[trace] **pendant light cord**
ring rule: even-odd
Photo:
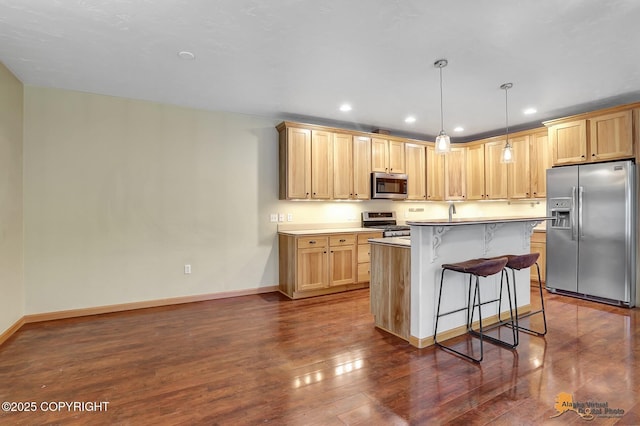
[[[439,67],[440,75],[440,92],[441,116],[441,131],[445,130],[444,129],[443,118],[443,92],[442,73],[442,66]]]
[[[508,106],[508,91],[509,87],[505,87],[505,107],[506,127],[506,144],[509,144],[509,125]]]

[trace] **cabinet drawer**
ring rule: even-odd
[[[358,247],[358,252],[357,259],[358,263],[366,263],[370,262],[370,245],[368,244],[359,244]]]
[[[355,245],[356,241],[356,237],[355,234],[343,234],[339,235],[331,235],[330,238],[330,246],[338,246],[351,245]]]
[[[368,243],[368,239],[373,238],[382,238],[382,232],[372,232],[370,233],[359,233],[357,237],[358,243],[359,244],[363,244]]]
[[[298,249],[304,248],[323,247],[328,247],[328,237],[299,237],[298,240]]]

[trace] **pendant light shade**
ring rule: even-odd
[[[502,150],[502,153],[500,161],[502,163],[514,163],[515,161],[513,149],[509,141],[509,131],[508,108],[508,90],[513,87],[513,83],[505,83],[499,87],[505,91],[505,108],[506,130],[506,138],[505,145]]]
[[[448,65],[448,61],[445,59],[441,59],[434,62],[434,67],[439,68],[440,72],[440,99],[441,121],[441,130],[435,141],[435,152],[438,154],[442,154],[450,152],[451,148],[450,143],[450,137],[446,133],[444,129],[443,118],[443,96],[442,73],[442,69]]]

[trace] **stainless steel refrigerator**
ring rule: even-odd
[[[547,212],[553,219],[548,221],[546,234],[547,264],[546,288],[551,291],[630,307],[635,306],[636,274],[636,216],[635,165],[630,161],[615,162],[558,167],[547,170]]]

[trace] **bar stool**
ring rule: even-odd
[[[434,334],[434,344],[446,350],[454,353],[474,362],[481,362],[483,358],[483,345],[484,339],[513,349],[518,343],[517,335],[518,329],[515,323],[516,316],[513,309],[511,295],[507,277],[507,288],[513,337],[513,344],[485,334],[483,329],[482,320],[481,306],[498,301],[500,299],[494,299],[482,302],[480,296],[479,277],[487,277],[501,272],[500,298],[501,296],[505,273],[504,269],[508,261],[507,256],[502,258],[476,259],[455,263],[442,265],[442,269]],[[467,331],[474,336],[478,337],[480,341],[480,357],[477,358],[444,345],[437,340],[438,325],[440,317],[467,310]],[[469,274],[469,288],[466,306],[440,314],[445,270]],[[479,314],[479,331],[472,329],[476,306]],[[475,275],[476,280],[473,289],[473,301],[471,300],[472,288],[472,279]],[[503,325],[499,321],[498,325]]]
[[[527,253],[529,254],[517,255],[504,255],[508,260],[505,267],[511,270],[513,279],[514,293],[514,300],[516,315],[515,327],[522,331],[539,336],[544,336],[547,332],[547,327],[543,296],[542,284],[539,265],[537,261],[539,257],[539,253]],[[535,265],[537,269],[538,279],[538,287],[540,299],[541,309],[529,312],[520,316],[517,313],[518,306],[517,301],[516,282],[515,271],[529,268],[533,266]],[[543,331],[537,331],[519,325],[519,319],[523,319],[540,313],[542,314],[543,322]],[[502,322],[505,325],[510,326],[511,324]]]

